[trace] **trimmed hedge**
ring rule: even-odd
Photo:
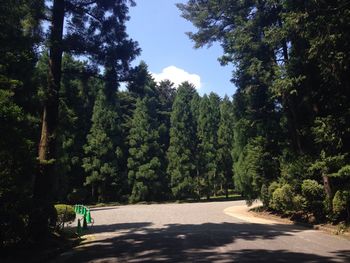
[[[277,211],[288,213],[292,211],[294,206],[293,201],[293,197],[294,195],[292,187],[288,184],[284,184],[282,187],[278,188],[274,191],[272,195],[272,199],[270,203],[270,206]]]
[[[75,220],[76,214],[74,210],[73,206],[64,204],[57,204],[56,203],[55,208],[57,214],[57,218],[56,227],[60,229],[62,229],[64,228],[64,224],[67,223],[71,222]]]
[[[323,201],[325,197],[323,185],[319,184],[317,181],[308,179],[303,181],[301,188],[302,195],[305,199],[306,209],[312,212],[314,216],[318,218],[322,217],[324,210],[324,205]]]

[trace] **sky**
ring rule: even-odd
[[[180,12],[174,4],[181,2],[187,2],[183,0],[136,0],[136,7],[131,7],[129,11],[130,19],[127,23],[127,32],[132,39],[137,41],[142,50],[141,54],[132,64],[136,65],[142,60],[146,62],[155,80],[169,79],[176,84],[182,83],[180,82],[187,80],[195,85],[200,95],[207,93],[214,92],[218,94],[222,97],[226,94],[231,97],[236,89],[231,82],[233,65],[222,67],[217,59],[223,54],[223,50],[219,44],[215,44],[209,48],[194,49],[194,44],[184,32],[195,32],[194,26],[182,17]]]

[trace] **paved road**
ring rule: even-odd
[[[350,241],[346,239],[321,232],[292,225],[288,225],[274,222],[250,220],[248,216],[235,215],[235,208],[231,209],[229,213],[224,213],[225,209],[232,206],[241,207],[245,204],[241,201],[232,201],[230,202],[222,202],[178,204],[133,205],[127,206],[109,207],[94,209],[92,213],[96,223],[91,230],[92,234],[88,236],[86,241],[82,246],[60,256],[55,262],[154,262],[162,261],[173,262],[309,262],[350,262]]]

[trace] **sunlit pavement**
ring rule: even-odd
[[[319,231],[252,217],[244,209],[245,201],[231,201],[227,202],[219,202],[175,204],[134,205],[98,208],[92,210],[92,215],[96,224],[90,229],[85,241],[82,245],[59,256],[54,262],[155,262],[159,261],[170,262],[350,262],[350,241],[341,237],[332,235]]]

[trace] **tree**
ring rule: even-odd
[[[122,0],[114,1],[104,1],[100,0],[92,1],[81,1],[68,0],[64,1],[58,0],[54,0],[52,6],[49,7],[51,16],[49,20],[51,24],[49,29],[48,36],[49,61],[48,82],[45,95],[41,136],[39,150],[40,173],[36,176],[34,193],[37,200],[45,203],[50,200],[52,184],[55,180],[54,175],[54,166],[56,158],[56,144],[58,119],[59,97],[61,83],[62,67],[62,54],[64,52],[84,55],[92,64],[105,66],[105,91],[108,99],[114,96],[109,96],[116,91],[119,79],[125,76],[129,69],[129,63],[139,52],[135,42],[129,39],[125,31],[125,23],[128,18],[127,14],[128,10],[127,1]],[[62,33],[66,30],[66,34]]]
[[[202,191],[205,196],[209,199],[212,194],[216,195],[217,188],[217,184],[219,183],[217,171],[217,150],[218,146],[217,135],[220,117],[219,107],[220,103],[220,98],[216,94],[212,93],[208,96],[204,95],[201,101],[199,109],[198,128],[199,149],[200,153],[200,157],[199,166],[200,176],[202,180]]]
[[[160,141],[161,147],[163,152],[166,152],[169,147],[170,139],[170,119],[172,108],[173,103],[176,95],[176,90],[173,83],[168,80],[163,80],[155,86],[155,91],[156,91],[155,95],[158,101],[159,106],[158,107],[158,121],[160,125],[159,130]],[[166,158],[162,161],[166,162]]]
[[[58,196],[55,196],[58,200],[81,203],[87,199],[87,192],[84,186],[86,175],[84,168],[82,166],[85,155],[82,147],[86,144],[87,136],[91,127],[92,114],[94,103],[99,87],[101,87],[101,82],[90,69],[86,63],[76,60],[71,56],[66,53],[63,57],[63,71],[61,85],[59,109],[59,122],[58,127],[57,150],[58,157],[56,166],[57,172],[57,183],[54,184],[60,187],[54,191]],[[47,65],[45,60],[43,62]]]
[[[35,236],[29,230],[28,219],[32,214],[33,209],[32,202],[32,181],[35,171],[36,142],[38,135],[38,110],[39,100],[37,94],[37,85],[35,77],[35,64],[37,60],[36,47],[41,39],[38,16],[42,13],[43,1],[26,1],[16,0],[14,1],[1,1],[0,6],[1,19],[0,26],[0,141],[0,229],[1,240],[0,247],[12,246]]]
[[[198,125],[200,109],[201,101],[202,99],[197,92],[195,93],[194,93],[190,104],[195,127],[194,128],[196,132],[196,136],[193,138],[194,152],[192,157],[193,159],[196,171],[193,184],[193,189],[196,198],[200,198],[201,197],[201,193],[203,189],[204,181],[200,173],[201,163],[201,158],[200,160],[201,155],[200,146],[200,142],[198,136]]]
[[[118,162],[121,153],[120,144],[120,139],[119,135],[120,131],[119,117],[114,107],[108,103],[108,101],[102,89],[99,92],[95,102],[92,118],[92,125],[87,138],[87,143],[84,147],[85,155],[86,156],[83,161],[83,166],[85,170],[89,175],[86,179],[86,185],[90,185],[92,200],[101,202],[103,201],[107,201],[119,196],[123,183]]]
[[[232,103],[226,95],[220,105],[220,120],[218,132],[218,153],[217,151],[218,159],[218,170],[220,175],[222,179],[222,183],[225,190],[226,199],[228,196],[228,190],[230,186],[232,186],[233,175],[232,171],[233,163],[231,152],[232,154],[232,147],[234,138],[233,133],[234,125],[233,114],[233,110]]]
[[[168,160],[168,166],[167,171],[171,179],[171,187],[174,197],[178,199],[193,197],[194,195],[193,185],[196,172],[195,160],[193,159],[195,146],[194,141],[196,137],[195,121],[191,109],[191,101],[195,93],[195,88],[187,82],[183,82],[178,88],[174,102],[171,115],[170,144],[167,154]]]
[[[137,100],[136,106],[131,123],[130,133],[128,137],[129,145],[128,172],[129,183],[132,189],[129,199],[132,202],[161,200],[165,198],[167,183],[165,176],[161,157],[163,154],[159,141],[159,125],[157,119],[157,103],[155,98],[149,98],[147,95],[145,98]]]

